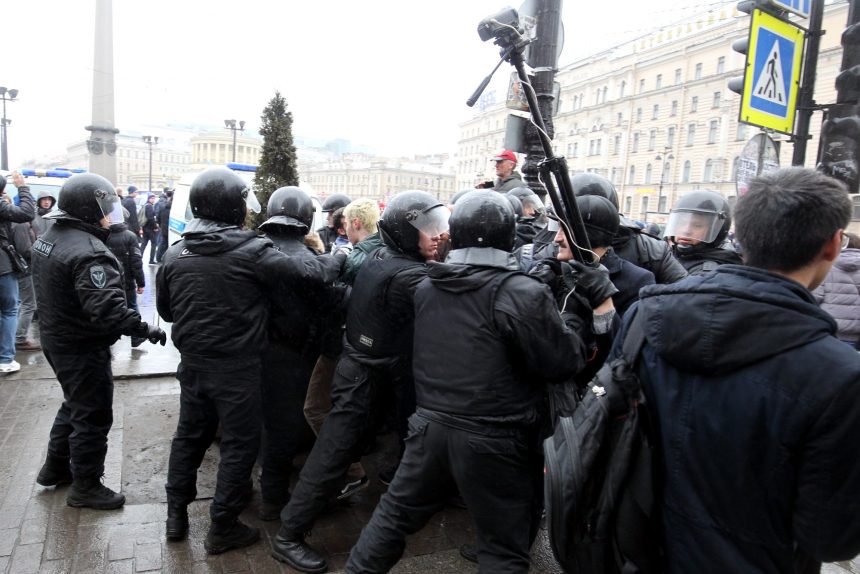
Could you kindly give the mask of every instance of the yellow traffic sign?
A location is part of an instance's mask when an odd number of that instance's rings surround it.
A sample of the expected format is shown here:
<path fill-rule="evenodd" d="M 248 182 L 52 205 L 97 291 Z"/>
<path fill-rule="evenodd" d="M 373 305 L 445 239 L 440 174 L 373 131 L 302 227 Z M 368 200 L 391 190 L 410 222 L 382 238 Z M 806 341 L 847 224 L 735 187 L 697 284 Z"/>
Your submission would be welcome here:
<path fill-rule="evenodd" d="M 750 35 L 739 118 L 741 122 L 788 134 L 793 132 L 805 36 L 804 29 L 755 8 L 752 14 Z"/>

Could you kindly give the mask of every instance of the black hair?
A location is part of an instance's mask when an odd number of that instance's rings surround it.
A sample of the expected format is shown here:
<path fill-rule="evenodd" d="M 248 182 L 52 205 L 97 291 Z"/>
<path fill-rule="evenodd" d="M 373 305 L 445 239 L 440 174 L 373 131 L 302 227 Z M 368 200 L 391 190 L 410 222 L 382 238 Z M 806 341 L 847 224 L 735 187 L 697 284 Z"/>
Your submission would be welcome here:
<path fill-rule="evenodd" d="M 812 169 L 794 167 L 774 171 L 751 180 L 746 194 L 739 199 L 735 208 L 736 237 L 743 249 L 744 262 L 753 267 L 782 272 L 796 271 L 813 262 L 823 247 L 839 229 L 844 229 L 849 223 L 852 209 L 847 190 L 843 183 Z"/>

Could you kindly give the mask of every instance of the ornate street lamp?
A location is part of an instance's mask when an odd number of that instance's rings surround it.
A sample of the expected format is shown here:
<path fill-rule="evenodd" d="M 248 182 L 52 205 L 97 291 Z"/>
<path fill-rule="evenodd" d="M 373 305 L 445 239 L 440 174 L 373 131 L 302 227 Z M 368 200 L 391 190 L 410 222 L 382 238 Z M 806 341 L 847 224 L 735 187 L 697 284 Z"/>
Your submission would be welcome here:
<path fill-rule="evenodd" d="M 11 124 L 11 120 L 6 118 L 6 101 L 17 101 L 18 89 L 8 89 L 5 87 L 0 87 L 0 98 L 3 102 L 2 109 L 2 141 L 0 145 L 0 169 L 8 170 L 7 130 L 7 126 Z"/>
<path fill-rule="evenodd" d="M 237 120 L 233 119 L 224 120 L 225 127 L 233 132 L 232 162 L 236 162 L 237 135 L 237 131 L 244 131 L 245 121 L 238 121 L 238 127 L 237 124 Z"/>

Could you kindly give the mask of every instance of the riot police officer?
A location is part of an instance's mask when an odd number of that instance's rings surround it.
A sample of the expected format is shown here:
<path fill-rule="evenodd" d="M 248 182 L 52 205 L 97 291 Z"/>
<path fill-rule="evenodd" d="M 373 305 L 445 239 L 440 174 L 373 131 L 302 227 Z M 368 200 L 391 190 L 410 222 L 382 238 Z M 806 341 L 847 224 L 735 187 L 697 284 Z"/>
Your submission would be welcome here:
<path fill-rule="evenodd" d="M 742 264 L 742 259 L 727 239 L 728 233 L 731 226 L 731 211 L 728 201 L 719 193 L 708 190 L 696 190 L 682 197 L 672 208 L 664 234 L 672 243 L 672 251 L 690 275 L 699 275 L 713 270 L 723 264 Z"/>
<path fill-rule="evenodd" d="M 338 234 L 333 217 L 335 211 L 346 206 L 352 201 L 350 197 L 344 194 L 336 193 L 327 197 L 323 203 L 322 208 L 322 212 L 327 214 L 327 220 L 325 225 L 316 231 L 325 247 L 325 253 L 331 252 L 332 246 L 337 238 Z"/>
<path fill-rule="evenodd" d="M 320 351 L 324 324 L 321 319 L 343 301 L 345 288 L 330 288 L 314 290 L 305 288 L 297 289 L 286 298 L 279 298 L 272 307 L 268 332 L 268 346 L 262 357 L 262 387 L 264 436 L 260 482 L 262 501 L 259 515 L 262 520 L 276 520 L 288 500 L 293 457 L 313 443 L 314 435 L 304 416 L 303 408 L 311 374 Z M 268 219 L 259 227 L 280 252 L 299 261 L 317 258 L 316 253 L 303 242 L 311 226 L 315 209 L 310 197 L 298 187 L 288 186 L 277 189 L 270 197 L 267 207 Z"/>
<path fill-rule="evenodd" d="M 250 476 L 259 448 L 261 411 L 260 395 L 261 355 L 265 349 L 270 300 L 287 297 L 298 287 L 317 288 L 336 279 L 345 256 L 301 259 L 287 256 L 275 249 L 271 241 L 257 236 L 255 231 L 242 229 L 248 209 L 259 211 L 259 202 L 243 180 L 227 168 L 212 168 L 195 177 L 188 196 L 194 218 L 187 226 L 182 239 L 168 249 L 156 278 L 158 311 L 162 318 L 173 323 L 172 340 L 182 356 L 177 371 L 181 391 L 179 421 L 171 446 L 166 488 L 168 507 L 166 535 L 170 541 L 185 538 L 188 528 L 187 505 L 195 499 L 197 470 L 220 422 L 222 437 L 220 443 L 221 457 L 214 498 L 210 508 L 211 525 L 203 546 L 212 555 L 255 543 L 260 532 L 237 519 L 250 495 Z"/>
<path fill-rule="evenodd" d="M 506 199 L 493 192 L 477 191 L 460 198 L 450 220 L 452 249 L 445 263 L 430 263 L 427 277 L 416 289 L 413 368 L 417 395 L 417 411 L 410 419 L 410 435 L 401 465 L 351 554 L 346 572 L 388 572 L 403 552 L 406 535 L 416 532 L 439 510 L 456 488 L 461 494 L 475 523 L 481 572 L 526 572 L 529 568 L 529 545 L 541 508 L 542 461 L 539 432 L 539 407 L 546 391 L 538 381 L 558 382 L 571 376 L 585 364 L 585 351 L 580 335 L 567 326 L 548 287 L 521 272 L 511 252 L 515 238 L 515 216 Z M 600 285 L 612 292 L 608 278 L 602 277 Z M 576 317 L 570 317 L 578 328 L 581 324 Z"/>
<path fill-rule="evenodd" d="M 675 258 L 666 243 L 641 232 L 640 228 L 622 216 L 618 231 L 612 242 L 612 247 L 619 257 L 652 272 L 658 283 L 673 283 L 687 276 L 686 270 Z M 619 207 L 618 198 L 614 185 L 607 179 L 594 173 L 581 173 L 572 177 L 571 182 L 576 196 L 589 195 L 596 195 L 604 197 L 611 201 L 617 210 Z"/>
<path fill-rule="evenodd" d="M 327 562 L 312 548 L 304 543 L 304 537 L 331 496 L 338 492 L 349 465 L 360 457 L 370 425 L 372 410 L 380 393 L 395 393 L 398 397 L 399 417 L 402 421 L 414 407 L 412 376 L 413 295 L 416 285 L 427 275 L 425 262 L 434 259 L 440 234 L 446 231 L 449 212 L 445 206 L 426 192 L 406 191 L 395 195 L 388 204 L 378 225 L 385 245 L 365 260 L 356 278 L 347 312 L 345 342 L 332 385 L 332 409 L 323 424 L 316 442 L 303 468 L 291 498 L 281 515 L 281 528 L 273 544 L 273 556 L 296 570 L 307 572 L 323 572 Z"/>
<path fill-rule="evenodd" d="M 66 499 L 69 506 L 111 509 L 124 505 L 125 497 L 101 484 L 107 447 L 107 436 L 112 424 L 113 387 L 110 346 L 123 335 L 146 338 L 151 342 L 165 344 L 167 335 L 159 328 L 141 321 L 140 315 L 126 304 L 121 266 L 104 242 L 108 238 L 110 220 L 122 221 L 122 211 L 113 185 L 102 176 L 87 173 L 72 176 L 62 186 L 57 211 L 51 214 L 56 223 L 35 242 L 32 250 L 33 274 L 40 319 L 40 332 L 43 351 L 62 388 L 64 400 L 57 413 L 50 435 L 47 458 L 37 477 L 37 482 L 45 487 L 73 482 Z"/>

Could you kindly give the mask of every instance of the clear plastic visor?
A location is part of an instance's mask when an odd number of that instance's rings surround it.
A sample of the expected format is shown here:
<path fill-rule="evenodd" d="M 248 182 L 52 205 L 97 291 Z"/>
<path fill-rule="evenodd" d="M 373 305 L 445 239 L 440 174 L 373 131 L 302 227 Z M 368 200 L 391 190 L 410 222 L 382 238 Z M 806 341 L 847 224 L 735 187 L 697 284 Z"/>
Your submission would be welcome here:
<path fill-rule="evenodd" d="M 431 238 L 436 237 L 447 231 L 449 227 L 448 222 L 450 211 L 440 204 L 429 208 L 423 211 L 414 210 L 407 214 L 407 220 L 411 225 Z"/>
<path fill-rule="evenodd" d="M 111 210 L 108 215 L 109 220 L 111 224 L 123 223 L 124 219 L 124 211 L 121 202 L 117 201 L 112 204 Z"/>
<path fill-rule="evenodd" d="M 716 213 L 710 212 L 680 211 L 672 211 L 670 215 L 664 233 L 664 237 L 672 237 L 709 243 L 714 241 L 722 228 L 723 221 Z"/>
<path fill-rule="evenodd" d="M 103 216 L 111 218 L 115 207 L 118 205 L 122 208 L 118 197 L 114 189 L 106 191 L 101 189 L 96 189 L 95 194 L 97 203 L 102 212 Z M 119 221 L 123 221 L 121 215 Z M 112 218 L 111 222 L 116 222 Z"/>
<path fill-rule="evenodd" d="M 243 191 L 242 194 L 246 204 L 246 208 L 254 213 L 261 213 L 261 205 L 258 200 L 255 193 L 252 189 L 246 187 Z"/>

